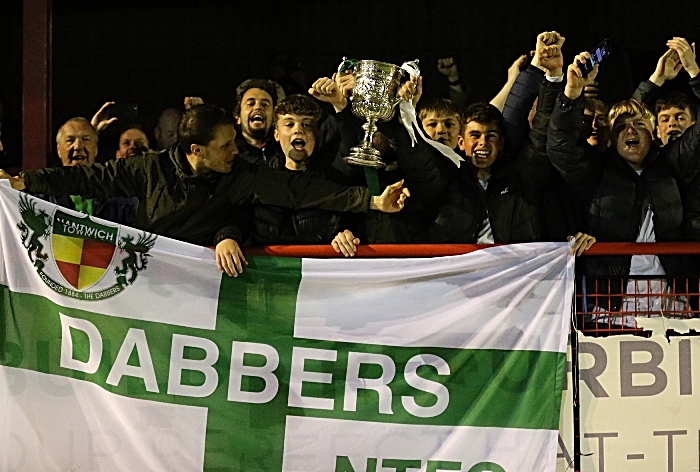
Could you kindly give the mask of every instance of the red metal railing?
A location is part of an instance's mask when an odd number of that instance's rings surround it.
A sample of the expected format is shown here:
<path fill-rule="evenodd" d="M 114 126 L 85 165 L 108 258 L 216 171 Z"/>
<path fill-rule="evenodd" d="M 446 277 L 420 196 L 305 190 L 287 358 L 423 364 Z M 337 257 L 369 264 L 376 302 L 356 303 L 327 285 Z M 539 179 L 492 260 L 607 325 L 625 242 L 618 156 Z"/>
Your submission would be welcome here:
<path fill-rule="evenodd" d="M 627 279 L 593 279 L 577 278 L 576 307 L 577 326 L 588 336 L 598 336 L 616 334 L 635 334 L 644 335 L 643 330 L 636 324 L 635 317 L 662 317 L 681 319 L 699 318 L 698 300 L 700 296 L 697 277 L 676 279 L 631 277 Z"/>
<path fill-rule="evenodd" d="M 357 257 L 433 257 L 463 254 L 494 246 L 489 244 L 373 244 L 359 245 Z M 700 255 L 700 243 L 681 242 L 667 243 L 597 243 L 586 252 L 583 256 L 618 255 L 689 255 L 693 254 Z M 334 251 L 330 245 L 267 246 L 247 249 L 246 253 L 262 255 L 268 255 L 292 257 L 344 257 Z"/>

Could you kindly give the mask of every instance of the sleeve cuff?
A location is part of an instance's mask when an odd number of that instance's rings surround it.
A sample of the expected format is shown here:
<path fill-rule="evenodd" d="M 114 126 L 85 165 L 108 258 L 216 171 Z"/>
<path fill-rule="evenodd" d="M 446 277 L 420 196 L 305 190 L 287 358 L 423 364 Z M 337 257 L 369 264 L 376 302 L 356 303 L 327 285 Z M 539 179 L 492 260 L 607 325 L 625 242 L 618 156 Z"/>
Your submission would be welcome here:
<path fill-rule="evenodd" d="M 228 227 L 224 228 L 217 233 L 215 238 L 214 245 L 219 245 L 217 244 L 226 239 L 231 239 L 240 244 L 242 237 L 241 231 L 236 228 L 232 226 Z"/>

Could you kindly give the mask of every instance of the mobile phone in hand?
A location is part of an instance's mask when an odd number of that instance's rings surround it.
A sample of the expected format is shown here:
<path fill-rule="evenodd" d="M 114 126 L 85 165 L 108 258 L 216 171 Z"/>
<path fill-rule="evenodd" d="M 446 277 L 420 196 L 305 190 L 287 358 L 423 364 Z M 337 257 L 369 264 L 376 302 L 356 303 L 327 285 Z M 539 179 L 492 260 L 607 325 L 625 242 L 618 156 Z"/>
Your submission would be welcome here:
<path fill-rule="evenodd" d="M 610 39 L 605 39 L 589 53 L 591 57 L 584 62 L 583 63 L 579 62 L 578 65 L 583 77 L 585 77 L 592 72 L 593 68 L 596 64 L 599 64 L 609 57 L 611 53 L 610 43 Z"/>

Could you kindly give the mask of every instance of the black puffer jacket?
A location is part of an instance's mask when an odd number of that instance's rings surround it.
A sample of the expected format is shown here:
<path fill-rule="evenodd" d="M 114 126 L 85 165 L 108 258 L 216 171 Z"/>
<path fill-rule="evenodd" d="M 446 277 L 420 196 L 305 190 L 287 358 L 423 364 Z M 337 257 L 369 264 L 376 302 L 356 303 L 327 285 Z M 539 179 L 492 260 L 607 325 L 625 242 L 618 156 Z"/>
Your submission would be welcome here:
<path fill-rule="evenodd" d="M 503 113 L 508 139 L 509 152 L 517 152 L 527 138 L 529 130 L 527 119 L 540 90 L 540 85 L 544 80 L 544 72 L 538 68 L 530 64 L 523 70 L 518 75 L 508 95 L 504 104 Z M 554 83 L 554 87 L 559 87 L 559 83 Z"/>
<path fill-rule="evenodd" d="M 549 175 L 542 191 L 541 211 L 543 226 L 542 239 L 549 241 L 563 241 L 579 232 L 583 232 L 582 218 L 580 205 L 559 173 L 550 165 Z M 546 155 L 547 136 L 549 123 L 558 95 L 564 88 L 564 82 L 551 82 L 542 78 L 538 99 L 536 113 L 534 117 L 530 134 L 531 141 L 536 151 Z M 589 129 L 590 125 L 587 121 L 584 125 L 584 129 Z"/>
<path fill-rule="evenodd" d="M 300 173 L 280 172 L 264 166 L 254 166 L 240 159 L 235 159 L 230 173 L 222 174 L 213 172 L 207 175 L 194 175 L 184 153 L 176 146 L 160 152 L 150 152 L 138 157 L 110 161 L 103 165 L 64 167 L 24 172 L 24 178 L 27 192 L 54 195 L 80 195 L 86 198 L 107 197 L 139 197 L 135 227 L 199 245 L 214 245 L 226 237 L 241 242 L 246 238 L 246 225 L 252 204 L 266 204 L 298 208 L 319 208 L 331 211 L 366 212 L 369 207 L 370 194 L 365 187 L 348 187 L 324 180 L 311 178 Z"/>
<path fill-rule="evenodd" d="M 581 143 L 583 104 L 583 99 L 573 101 L 560 94 L 550 121 L 548 141 L 548 153 L 552 162 L 584 207 L 583 225 L 586 232 L 594 236 L 601 242 L 635 242 L 648 207 L 654 211 L 654 230 L 657 241 L 682 241 L 683 208 L 680 191 L 684 185 L 700 172 L 700 127 L 692 126 L 678 139 L 661 149 L 653 145 L 646 158 L 643 170 L 639 176 L 622 158 L 613 147 L 603 154 Z M 587 275 L 604 277 L 611 276 L 628 276 L 631 256 L 606 257 L 584 258 L 581 262 Z M 683 257 L 659 256 L 668 276 L 683 275 L 688 271 Z"/>

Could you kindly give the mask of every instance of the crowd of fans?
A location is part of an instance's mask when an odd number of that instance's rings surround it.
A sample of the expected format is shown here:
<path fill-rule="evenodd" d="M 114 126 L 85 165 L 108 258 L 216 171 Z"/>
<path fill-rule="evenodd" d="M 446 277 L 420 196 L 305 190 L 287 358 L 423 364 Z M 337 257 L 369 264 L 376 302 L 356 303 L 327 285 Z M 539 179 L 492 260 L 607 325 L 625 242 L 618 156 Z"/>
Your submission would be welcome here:
<path fill-rule="evenodd" d="M 354 256 L 360 243 L 506 243 L 572 240 L 574 253 L 580 254 L 597 240 L 638 242 L 699 240 L 700 229 L 700 132 L 696 128 L 696 99 L 678 93 L 664 94 L 663 85 L 685 71 L 695 94 L 700 97 L 700 74 L 695 55 L 695 44 L 677 36 L 669 40 L 652 76 L 628 100 L 608 105 L 597 98 L 597 65 L 585 76 L 580 66 L 590 58 L 589 52 L 580 53 L 571 64 L 564 64 L 562 49 L 566 39 L 555 31 L 538 34 L 532 56 L 521 56 L 509 67 L 507 83 L 491 102 L 468 103 L 468 88 L 460 83 L 457 65 L 452 58 L 442 59 L 436 65 L 449 84 L 449 94 L 435 101 L 422 101 L 423 79 L 407 75 L 397 95 L 416 110 L 421 131 L 403 125 L 400 115 L 380 124 L 372 140 L 388 167 L 376 171 L 349 164 L 342 159 L 363 139 L 362 119 L 352 113 L 353 72 L 334 72 L 311 83 L 307 94 L 286 95 L 281 86 L 268 79 L 248 79 L 236 88 L 237 104 L 232 114 L 206 102 L 206 97 L 186 97 L 183 109 L 164 109 L 152 134 L 139 124 L 112 117 L 113 102 L 106 103 L 91 120 L 79 117 L 68 120 L 59 130 L 55 139 L 62 167 L 24 172 L 15 178 L 0 170 L 0 178 L 9 178 L 13 187 L 95 216 L 194 243 L 215 246 L 220 269 L 236 276 L 246 264 L 242 248 L 248 245 L 328 244 L 347 257 Z M 636 274 L 673 277 L 695 275 L 692 259 L 670 256 L 616 256 L 584 259 L 581 269 L 591 276 L 622 277 Z M 100 132 L 119 125 L 120 131 L 115 160 L 95 165 Z M 453 150 L 465 160 L 459 166 L 420 134 Z"/>

